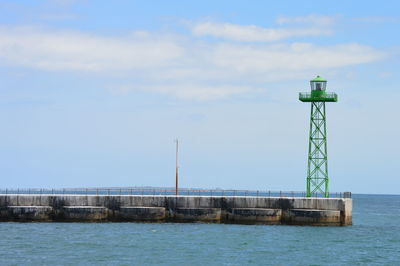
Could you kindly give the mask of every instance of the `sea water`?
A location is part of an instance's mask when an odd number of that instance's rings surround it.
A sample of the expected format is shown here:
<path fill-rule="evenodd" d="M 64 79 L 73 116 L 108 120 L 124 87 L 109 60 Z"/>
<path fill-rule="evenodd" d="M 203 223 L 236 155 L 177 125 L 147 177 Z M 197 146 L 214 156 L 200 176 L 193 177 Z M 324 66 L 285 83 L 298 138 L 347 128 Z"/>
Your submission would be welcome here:
<path fill-rule="evenodd" d="M 141 223 L 0 223 L 0 265 L 400 265 L 400 196 L 380 195 L 353 195 L 353 226 L 341 227 L 325 227 L 274 225 L 238 225 L 187 223 L 167 223 L 163 224 Z"/>

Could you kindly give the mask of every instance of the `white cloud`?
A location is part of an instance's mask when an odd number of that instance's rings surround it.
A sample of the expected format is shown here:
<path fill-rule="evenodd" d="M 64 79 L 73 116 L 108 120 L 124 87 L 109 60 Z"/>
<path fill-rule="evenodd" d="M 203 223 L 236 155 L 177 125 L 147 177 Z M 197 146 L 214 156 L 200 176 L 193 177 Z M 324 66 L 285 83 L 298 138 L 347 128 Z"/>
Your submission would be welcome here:
<path fill-rule="evenodd" d="M 237 71 L 244 72 L 257 71 L 255 72 L 301 71 L 311 69 L 325 69 L 342 67 L 346 66 L 371 62 L 378 60 L 384 56 L 384 53 L 365 45 L 355 44 L 346 44 L 327 46 L 319 46 L 308 43 L 300 43 L 273 45 L 265 45 L 261 46 L 253 45 L 244 45 L 228 44 L 224 43 L 216 46 L 215 50 L 214 63 L 218 66 L 236 69 Z"/>
<path fill-rule="evenodd" d="M 281 25 L 284 24 L 313 24 L 321 26 L 331 26 L 336 22 L 337 18 L 337 16 L 326 16 L 311 14 L 313 15 L 291 17 L 281 16 L 276 19 L 276 22 Z"/>
<path fill-rule="evenodd" d="M 381 16 L 370 16 L 366 17 L 356 17 L 351 19 L 351 20 L 356 22 L 373 23 L 399 23 L 400 21 L 400 17 Z"/>
<path fill-rule="evenodd" d="M 199 23 L 192 26 L 192 31 L 195 36 L 211 36 L 224 39 L 237 41 L 260 42 L 268 42 L 277 41 L 294 37 L 329 35 L 333 32 L 329 29 L 326 29 L 317 27 L 301 28 L 266 28 L 253 25 L 241 25 L 226 23 L 222 23 L 202 22 L 204 23 Z"/>
<path fill-rule="evenodd" d="M 268 88 L 270 84 L 281 79 L 295 80 L 311 73 L 333 70 L 348 66 L 373 62 L 384 58 L 385 52 L 366 45 L 354 43 L 347 43 L 335 45 L 317 45 L 310 43 L 284 43 L 264 44 L 223 41 L 212 41 L 198 40 L 189 36 L 173 35 L 145 32 L 137 32 L 123 36 L 104 36 L 80 32 L 66 31 L 54 31 L 38 28 L 4 27 L 0 28 L 0 64 L 26 67 L 48 71 L 88 73 L 95 78 L 97 74 L 110 79 L 109 84 L 116 84 L 113 93 L 124 94 L 135 89 L 165 94 L 184 99 L 207 100 L 219 99 L 241 94 L 259 93 L 261 87 Z M 239 28 L 248 26 L 232 25 Z"/>
<path fill-rule="evenodd" d="M 224 85 L 214 86 L 210 85 L 190 84 L 175 84 L 173 85 L 162 85 L 148 86 L 142 89 L 146 90 L 150 90 L 156 92 L 160 92 L 166 94 L 171 94 L 181 99 L 190 100 L 206 101 L 207 100 L 216 100 L 226 98 L 234 95 L 257 91 L 258 89 L 252 87 L 228 85 Z"/>
<path fill-rule="evenodd" d="M 5 61 L 11 64 L 19 65 L 49 70 L 86 70 L 93 71 L 141 68 L 158 67 L 163 65 L 172 64 L 172 60 L 180 56 L 182 52 L 180 46 L 173 41 L 165 39 L 159 39 L 155 36 L 148 36 L 143 34 L 139 34 L 121 37 L 106 37 L 80 33 L 81 32 L 53 32 L 32 28 L 20 28 L 0 27 L 0 57 Z"/>

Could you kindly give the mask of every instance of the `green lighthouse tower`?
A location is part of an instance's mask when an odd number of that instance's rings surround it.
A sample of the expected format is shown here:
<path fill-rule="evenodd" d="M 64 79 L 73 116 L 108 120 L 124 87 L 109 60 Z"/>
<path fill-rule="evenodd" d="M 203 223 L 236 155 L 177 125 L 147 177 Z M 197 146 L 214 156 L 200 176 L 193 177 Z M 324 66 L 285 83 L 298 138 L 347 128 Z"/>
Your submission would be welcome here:
<path fill-rule="evenodd" d="M 309 137 L 308 164 L 306 184 L 306 196 L 311 197 L 312 195 L 323 194 L 327 199 L 329 196 L 329 188 L 328 167 L 327 146 L 326 123 L 326 113 L 325 102 L 337 102 L 338 97 L 336 93 L 330 93 L 326 92 L 327 81 L 319 76 L 316 77 L 316 78 L 310 81 L 311 89 L 311 93 L 299 93 L 299 100 L 303 102 L 311 102 L 310 134 Z"/>

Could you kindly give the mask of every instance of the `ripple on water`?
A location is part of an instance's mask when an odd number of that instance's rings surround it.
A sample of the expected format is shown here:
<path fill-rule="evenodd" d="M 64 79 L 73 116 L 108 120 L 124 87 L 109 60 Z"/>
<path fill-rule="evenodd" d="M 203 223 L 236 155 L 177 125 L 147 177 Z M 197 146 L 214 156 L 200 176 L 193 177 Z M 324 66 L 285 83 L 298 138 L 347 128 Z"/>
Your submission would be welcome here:
<path fill-rule="evenodd" d="M 155 265 L 159 264 L 182 265 L 262 265 L 322 265 L 326 264 L 345 265 L 396 265 L 400 260 L 400 196 L 380 196 L 354 195 L 354 211 L 353 216 L 355 226 L 343 227 L 280 226 L 207 224 L 177 224 L 113 223 L 0 223 L 0 265 L 117 265 Z"/>

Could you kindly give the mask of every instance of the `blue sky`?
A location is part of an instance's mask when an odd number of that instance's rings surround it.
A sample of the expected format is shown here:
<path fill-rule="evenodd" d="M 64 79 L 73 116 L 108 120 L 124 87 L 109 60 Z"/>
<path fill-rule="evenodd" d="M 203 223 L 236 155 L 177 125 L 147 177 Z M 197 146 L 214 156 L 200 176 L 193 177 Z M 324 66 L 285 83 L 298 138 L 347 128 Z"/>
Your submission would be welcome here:
<path fill-rule="evenodd" d="M 298 92 L 309 90 L 309 80 L 319 74 L 328 80 L 328 90 L 339 94 L 339 102 L 327 105 L 330 191 L 351 191 L 355 193 L 399 193 L 399 139 L 400 130 L 397 106 L 400 100 L 397 77 L 399 73 L 400 38 L 397 32 L 400 25 L 400 4 L 395 1 L 269 1 L 113 1 L 65 0 L 43 1 L 1 1 L 0 6 L 0 136 L 0 166 L 2 187 L 174 186 L 174 140 L 177 136 L 181 142 L 181 187 L 289 190 L 305 190 L 306 161 L 310 105 L 298 101 Z"/>

